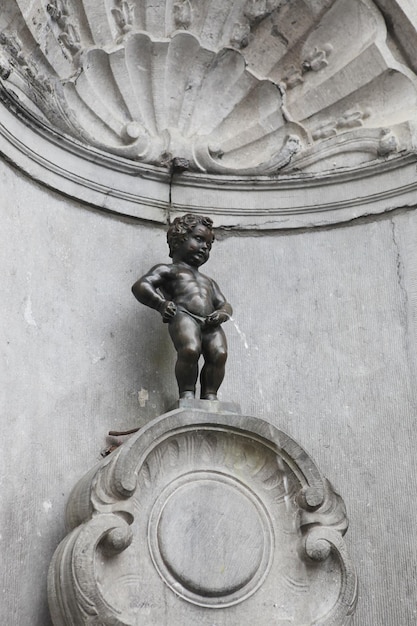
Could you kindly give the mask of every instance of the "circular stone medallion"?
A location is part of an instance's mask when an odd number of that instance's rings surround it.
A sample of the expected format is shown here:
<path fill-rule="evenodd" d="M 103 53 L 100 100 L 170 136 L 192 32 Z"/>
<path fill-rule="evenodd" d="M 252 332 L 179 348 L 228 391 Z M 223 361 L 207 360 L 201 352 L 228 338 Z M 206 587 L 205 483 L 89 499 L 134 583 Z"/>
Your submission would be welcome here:
<path fill-rule="evenodd" d="M 165 488 L 154 504 L 149 523 L 149 545 L 154 564 L 164 581 L 179 595 L 189 601 L 203 606 L 222 607 L 240 602 L 256 591 L 263 581 L 269 569 L 272 557 L 273 535 L 271 522 L 263 505 L 254 493 L 234 478 L 217 472 L 195 472 L 178 478 Z"/>

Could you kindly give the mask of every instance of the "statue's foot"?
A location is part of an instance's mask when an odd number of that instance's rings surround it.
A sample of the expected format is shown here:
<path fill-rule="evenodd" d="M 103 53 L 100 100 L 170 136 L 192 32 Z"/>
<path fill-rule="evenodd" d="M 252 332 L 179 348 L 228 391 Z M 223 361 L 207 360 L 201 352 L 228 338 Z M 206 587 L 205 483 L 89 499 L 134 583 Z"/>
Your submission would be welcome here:
<path fill-rule="evenodd" d="M 195 397 L 195 393 L 192 391 L 184 391 L 179 394 L 179 398 L 182 399 L 194 399 Z"/>
<path fill-rule="evenodd" d="M 200 397 L 204 400 L 216 401 L 218 400 L 217 395 L 212 393 L 210 393 Z"/>

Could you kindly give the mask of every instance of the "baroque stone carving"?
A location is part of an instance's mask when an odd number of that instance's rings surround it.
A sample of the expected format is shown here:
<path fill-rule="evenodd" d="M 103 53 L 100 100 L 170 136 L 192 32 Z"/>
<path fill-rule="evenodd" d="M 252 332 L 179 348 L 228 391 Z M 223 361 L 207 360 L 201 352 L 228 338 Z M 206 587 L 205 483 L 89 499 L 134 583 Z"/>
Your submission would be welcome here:
<path fill-rule="evenodd" d="M 237 228 L 295 228 L 331 224 L 414 204 L 416 187 L 415 168 L 417 138 L 416 113 L 416 71 L 417 21 L 405 0 L 305 0 L 249 2 L 219 3 L 132 2 L 117 0 L 111 2 L 33 1 L 29 3 L 4 0 L 0 14 L 0 150 L 10 162 L 37 181 L 92 206 L 145 220 L 163 222 L 185 212 L 213 215 L 216 227 Z M 225 71 L 221 82 L 211 84 L 218 92 L 211 107 L 192 108 L 192 96 L 186 92 L 182 119 L 177 100 L 158 84 L 179 86 L 164 77 L 158 63 L 168 61 L 179 77 L 186 57 L 170 58 L 181 42 L 212 59 L 214 64 L 228 61 L 233 72 Z M 80 39 L 81 51 L 73 55 L 59 38 L 63 30 L 56 20 L 60 11 L 66 14 Z M 136 98 L 128 68 L 132 64 L 134 80 L 138 70 L 149 91 L 142 114 L 135 109 Z M 129 53 L 139 41 L 156 53 L 153 65 L 135 62 L 135 53 Z M 252 79 L 255 86 L 249 98 L 233 108 L 229 94 L 237 94 Z M 203 121 L 213 124 L 211 135 L 190 131 L 190 124 L 196 122 L 195 110 Z M 226 121 L 215 126 L 224 98 Z M 100 88 L 103 83 L 110 86 L 103 95 Z M 180 158 L 186 169 L 174 167 Z M 154 106 L 154 86 L 159 98 Z M 171 124 L 176 115 L 179 126 Z M 205 100 L 212 98 L 207 88 Z M 385 15 L 391 26 L 386 29 Z"/>
<path fill-rule="evenodd" d="M 64 45 L 71 54 L 75 56 L 81 49 L 81 40 L 79 31 L 71 14 L 69 0 L 52 0 L 47 6 L 47 10 L 53 21 L 56 22 L 60 29 L 60 33 L 57 40 Z"/>
<path fill-rule="evenodd" d="M 319 71 L 328 66 L 328 55 L 332 52 L 333 48 L 331 44 L 326 44 L 320 49 L 316 46 L 312 52 L 308 53 L 306 57 L 302 62 L 300 67 L 298 68 L 293 65 L 283 74 L 283 81 L 287 88 L 294 88 L 296 85 L 304 83 L 303 75 L 309 71 Z"/>
<path fill-rule="evenodd" d="M 279 624 L 336 626 L 348 624 L 356 604 L 356 577 L 343 540 L 347 527 L 345 508 L 341 499 L 321 476 L 314 463 L 297 443 L 267 422 L 241 415 L 235 406 L 205 401 L 182 401 L 182 406 L 154 420 L 89 472 L 74 489 L 67 507 L 67 520 L 70 533 L 56 551 L 49 573 L 49 597 L 53 621 L 56 626 L 80 626 L 84 624 L 116 624 L 128 626 L 143 624 L 180 624 L 184 626 L 203 622 L 208 612 L 213 612 L 211 624 Z"/>
<path fill-rule="evenodd" d="M 401 128 L 394 133 L 388 129 L 368 131 L 366 146 L 371 157 L 380 151 L 386 157 L 380 162 L 373 161 L 353 170 L 345 169 L 354 147 L 342 134 L 334 138 L 334 143 L 326 149 L 326 158 L 341 166 L 336 172 L 304 173 L 301 177 L 282 174 L 279 178 L 259 175 L 255 180 L 249 176 L 220 177 L 216 180 L 203 174 L 188 172 L 173 176 L 171 172 L 106 154 L 69 139 L 34 120 L 18 100 L 0 88 L 0 102 L 7 100 L 7 106 L 0 106 L 0 150 L 15 167 L 34 179 L 59 192 L 93 206 L 100 210 L 163 224 L 186 211 L 201 214 L 212 213 L 216 226 L 235 230 L 254 229 L 306 228 L 349 221 L 363 215 L 378 214 L 409 205 L 414 207 L 417 188 L 416 169 L 416 156 L 411 153 L 400 153 L 399 146 L 405 138 Z M 303 152 L 304 168 L 315 162 L 314 149 Z"/>
<path fill-rule="evenodd" d="M 388 34 L 383 15 L 372 0 L 321 0 L 317 1 L 247 0 L 217 4 L 186 0 L 133 3 L 123 0 L 74 3 L 70 0 L 33 1 L 26 12 L 16 0 L 5 0 L 4 14 L 0 19 L 3 41 L 21 40 L 23 48 L 16 51 L 16 44 L 4 46 L 0 77 L 6 89 L 19 95 L 40 118 L 80 141 L 108 153 L 166 168 L 176 158 L 187 159 L 190 169 L 215 175 L 232 174 L 252 175 L 332 169 L 335 162 L 329 159 L 332 146 L 338 146 L 337 135 L 343 134 L 350 146 L 349 166 L 388 156 L 391 152 L 369 149 L 368 133 L 388 128 L 397 136 L 396 150 L 413 148 L 413 134 L 408 131 L 410 121 L 415 123 L 417 103 L 417 78 Z"/>
<path fill-rule="evenodd" d="M 118 0 L 118 1 L 115 7 L 111 9 L 111 11 L 122 36 L 129 32 L 133 27 L 133 22 L 134 16 L 133 11 L 133 7 L 130 3 L 125 0 Z"/>

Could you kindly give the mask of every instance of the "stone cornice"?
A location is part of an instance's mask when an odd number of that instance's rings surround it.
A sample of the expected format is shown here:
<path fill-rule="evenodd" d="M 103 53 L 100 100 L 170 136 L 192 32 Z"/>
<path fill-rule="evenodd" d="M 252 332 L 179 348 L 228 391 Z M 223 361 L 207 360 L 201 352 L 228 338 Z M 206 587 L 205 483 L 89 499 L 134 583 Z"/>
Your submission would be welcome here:
<path fill-rule="evenodd" d="M 216 176 L 187 172 L 173 174 L 155 166 L 142 164 L 86 146 L 58 131 L 53 131 L 29 113 L 18 101 L 3 90 L 0 111 L 0 151 L 8 161 L 35 180 L 70 197 L 106 211 L 152 222 L 166 223 L 169 215 L 186 211 L 212 214 L 217 227 L 249 229 L 303 228 L 349 221 L 365 215 L 381 213 L 404 207 L 417 205 L 416 154 L 412 152 L 392 155 L 381 161 L 369 163 L 356 168 L 340 168 L 336 171 L 320 173 L 303 173 L 274 176 Z"/>

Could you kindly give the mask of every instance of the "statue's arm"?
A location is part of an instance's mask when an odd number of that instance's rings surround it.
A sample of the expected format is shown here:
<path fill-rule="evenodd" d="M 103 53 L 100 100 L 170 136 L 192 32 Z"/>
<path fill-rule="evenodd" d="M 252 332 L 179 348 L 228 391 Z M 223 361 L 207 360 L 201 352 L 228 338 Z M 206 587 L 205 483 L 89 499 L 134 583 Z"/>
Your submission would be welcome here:
<path fill-rule="evenodd" d="M 227 301 L 217 284 L 213 279 L 213 286 L 214 302 L 215 310 L 212 314 L 208 316 L 206 322 L 213 325 L 217 325 L 221 324 L 230 319 L 233 313 L 232 306 Z"/>
<path fill-rule="evenodd" d="M 175 314 L 176 310 L 174 303 L 166 300 L 160 292 L 159 289 L 167 285 L 171 278 L 171 266 L 162 264 L 155 266 L 146 274 L 139 279 L 132 287 L 132 291 L 137 300 L 143 304 L 160 312 L 165 322 Z"/>

